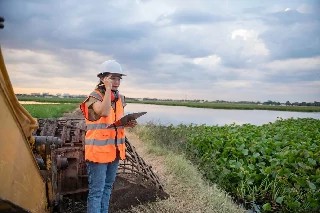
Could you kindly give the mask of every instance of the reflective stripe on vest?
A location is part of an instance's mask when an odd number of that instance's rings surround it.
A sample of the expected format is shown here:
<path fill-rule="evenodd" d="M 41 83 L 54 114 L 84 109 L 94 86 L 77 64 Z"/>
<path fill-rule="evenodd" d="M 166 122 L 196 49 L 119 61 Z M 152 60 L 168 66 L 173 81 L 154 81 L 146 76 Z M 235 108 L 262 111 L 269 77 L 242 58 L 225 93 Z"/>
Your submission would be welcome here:
<path fill-rule="evenodd" d="M 87 139 L 86 138 L 86 142 L 85 140 L 86 145 L 93 145 L 100 146 L 109 145 L 113 145 L 115 144 L 115 140 L 111 139 L 105 140 Z M 120 144 L 124 144 L 125 142 L 125 138 L 120 138 L 122 139 L 117 139 L 117 143 L 118 145 Z"/>
<path fill-rule="evenodd" d="M 112 125 L 112 123 L 104 124 L 106 123 L 100 124 L 95 124 L 89 123 L 91 124 L 87 124 L 87 130 L 91 130 L 96 129 L 96 130 L 101 129 L 107 129 L 108 126 Z M 122 129 L 125 127 L 120 126 L 118 127 L 116 128 L 118 129 Z M 113 129 L 115 128 L 113 127 L 108 127 Z"/>
<path fill-rule="evenodd" d="M 85 159 L 89 161 L 101 163 L 106 163 L 111 162 L 115 160 L 117 151 L 115 150 L 118 148 L 120 155 L 120 159 L 125 159 L 125 136 L 124 127 L 110 128 L 105 128 L 112 124 L 123 116 L 124 112 L 123 108 L 124 104 L 123 102 L 124 98 L 119 98 L 115 105 L 116 112 L 112 109 L 110 109 L 109 116 L 105 117 L 100 117 L 100 119 L 93 121 L 86 120 L 87 129 L 85 139 Z M 90 96 L 102 101 L 103 95 L 97 90 L 96 90 L 90 94 Z"/>

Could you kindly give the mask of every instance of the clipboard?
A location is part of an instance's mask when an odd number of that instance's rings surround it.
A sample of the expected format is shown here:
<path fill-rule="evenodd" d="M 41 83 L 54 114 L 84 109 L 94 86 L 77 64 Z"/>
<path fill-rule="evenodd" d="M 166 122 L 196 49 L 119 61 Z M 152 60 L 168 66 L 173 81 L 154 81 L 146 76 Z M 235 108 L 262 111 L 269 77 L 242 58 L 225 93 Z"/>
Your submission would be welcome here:
<path fill-rule="evenodd" d="M 106 127 L 108 128 L 112 128 L 121 126 L 125 126 L 128 122 L 136 119 L 147 113 L 148 112 L 139 112 L 135 113 L 131 113 L 124 116 L 118 120 L 116 121 L 112 124 Z"/>

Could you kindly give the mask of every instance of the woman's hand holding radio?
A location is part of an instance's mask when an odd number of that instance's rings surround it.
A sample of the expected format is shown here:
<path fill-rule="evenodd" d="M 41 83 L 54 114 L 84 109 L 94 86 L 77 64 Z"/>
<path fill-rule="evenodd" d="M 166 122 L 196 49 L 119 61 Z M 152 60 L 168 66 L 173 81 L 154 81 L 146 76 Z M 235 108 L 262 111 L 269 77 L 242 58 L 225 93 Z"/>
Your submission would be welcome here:
<path fill-rule="evenodd" d="M 112 88 L 112 82 L 111 77 L 112 75 L 111 74 L 107 76 L 102 79 L 103 84 L 104 83 L 106 90 L 111 90 Z"/>

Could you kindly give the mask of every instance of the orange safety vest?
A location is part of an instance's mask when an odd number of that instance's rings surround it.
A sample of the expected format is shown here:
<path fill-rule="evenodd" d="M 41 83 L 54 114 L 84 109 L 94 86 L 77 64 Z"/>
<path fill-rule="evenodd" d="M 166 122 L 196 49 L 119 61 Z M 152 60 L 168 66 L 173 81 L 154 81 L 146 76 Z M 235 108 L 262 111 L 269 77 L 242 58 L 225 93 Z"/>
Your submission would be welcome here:
<path fill-rule="evenodd" d="M 87 127 L 86 131 L 85 140 L 85 159 L 92 162 L 103 163 L 107 163 L 111 162 L 115 160 L 117 155 L 117 150 L 119 150 L 120 157 L 123 161 L 125 158 L 125 132 L 123 126 L 118 127 L 106 128 L 107 126 L 112 125 L 115 121 L 120 119 L 124 114 L 124 96 L 120 95 L 120 97 L 115 103 L 110 110 L 109 116 L 103 117 L 95 121 L 88 120 L 88 109 L 85 103 L 90 97 L 92 97 L 102 102 L 103 96 L 98 90 L 94 90 L 89 96 L 80 106 L 80 108 L 84 114 Z"/>

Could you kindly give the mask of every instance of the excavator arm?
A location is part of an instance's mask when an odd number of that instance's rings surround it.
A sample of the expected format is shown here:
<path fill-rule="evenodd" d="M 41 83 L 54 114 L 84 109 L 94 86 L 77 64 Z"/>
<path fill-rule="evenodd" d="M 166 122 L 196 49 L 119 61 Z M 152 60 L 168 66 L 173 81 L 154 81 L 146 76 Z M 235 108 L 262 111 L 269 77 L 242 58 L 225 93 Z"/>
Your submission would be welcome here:
<path fill-rule="evenodd" d="M 5 65 L 0 47 L 0 69 L 1 73 L 0 78 L 0 161 L 0 212 L 39 212 L 43 213 L 48 211 L 48 204 L 46 192 L 46 183 L 40 172 L 38 165 L 33 155 L 30 143 L 35 140 L 32 136 L 32 132 L 38 127 L 37 122 L 19 103 L 14 93 Z M 3 19 L 0 18 L 0 27 L 3 28 Z"/>

